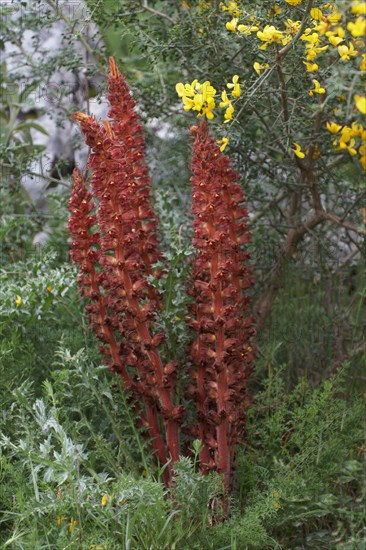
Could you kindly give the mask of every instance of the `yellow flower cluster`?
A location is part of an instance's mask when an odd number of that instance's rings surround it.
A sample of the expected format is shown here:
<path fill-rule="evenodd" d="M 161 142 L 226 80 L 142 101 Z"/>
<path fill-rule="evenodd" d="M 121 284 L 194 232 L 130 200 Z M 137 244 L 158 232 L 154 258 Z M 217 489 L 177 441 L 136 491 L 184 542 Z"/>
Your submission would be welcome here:
<path fill-rule="evenodd" d="M 261 24 L 252 12 L 245 20 L 245 11 L 240 9 L 239 2 L 231 2 L 221 3 L 222 11 L 226 12 L 233 18 L 225 24 L 227 29 L 235 34 L 254 35 L 261 42 L 260 49 L 265 50 L 270 46 L 276 51 L 290 42 L 296 34 L 299 39 L 304 45 L 304 57 L 303 64 L 307 73 L 317 73 L 320 69 L 323 58 L 318 57 L 328 51 L 343 63 L 355 60 L 356 64 L 353 69 L 366 72 L 366 44 L 365 40 L 366 32 L 366 2 L 355 0 L 349 3 L 345 13 L 342 13 L 335 2 L 325 3 L 319 7 L 313 7 L 310 11 L 310 22 L 299 37 L 298 32 L 301 27 L 301 21 L 284 18 L 282 26 L 277 23 Z M 365 145 L 365 132 L 355 134 L 354 126 L 339 126 L 340 138 L 336 139 L 333 143 L 337 150 L 344 150 L 353 155 L 358 154 L 361 165 L 366 170 Z M 309 97 L 324 96 L 327 92 L 325 84 L 314 77 L 309 92 Z M 366 114 L 366 100 L 365 96 L 355 95 L 354 99 L 356 107 L 362 114 Z M 284 12 L 284 6 L 274 4 L 268 14 L 272 19 Z M 258 75 L 270 67 L 269 63 L 255 61 L 253 68 Z M 231 119 L 230 100 L 223 94 L 220 106 L 227 109 L 227 121 Z M 293 151 L 298 158 L 305 158 L 300 145 L 295 143 Z M 300 6 L 303 2 L 299 0 L 285 0 L 285 3 L 292 7 Z"/>
<path fill-rule="evenodd" d="M 328 3 L 321 8 L 313 8 L 310 13 L 312 25 L 305 29 L 300 38 L 305 42 L 305 55 L 306 61 L 303 62 L 308 72 L 315 72 L 319 70 L 319 65 L 313 61 L 320 54 L 328 50 L 331 46 L 337 49 L 340 60 L 348 61 L 357 56 L 362 56 L 360 70 L 366 70 L 366 54 L 359 51 L 366 48 L 362 37 L 366 35 L 365 2 L 354 1 L 351 7 L 350 13 L 355 16 L 354 20 L 349 21 L 346 26 L 342 26 L 342 15 L 335 4 Z M 259 49 L 266 50 L 269 44 L 278 44 L 284 46 L 289 43 L 298 31 L 301 25 L 301 21 L 294 21 L 288 18 L 284 22 L 284 29 L 280 29 L 273 25 L 266 24 L 261 30 L 260 24 L 252 14 L 249 18 L 248 24 L 239 23 L 239 19 L 242 13 L 237 2 L 229 2 L 229 5 L 221 4 L 223 11 L 227 11 L 233 18 L 226 23 L 226 28 L 231 32 L 249 35 L 256 33 L 257 38 L 263 43 Z M 280 6 L 275 5 L 272 9 L 271 15 L 279 15 L 282 11 Z M 302 3 L 302 0 L 285 0 L 291 6 L 297 6 Z M 260 62 L 255 62 L 254 68 L 259 75 L 262 69 Z M 350 39 L 346 40 L 346 29 L 350 34 Z M 315 88 L 313 92 L 318 93 Z"/>
<path fill-rule="evenodd" d="M 333 142 L 333 145 L 337 151 L 342 151 L 347 152 L 352 156 L 359 155 L 359 161 L 364 170 L 366 170 L 366 127 L 365 129 L 361 123 L 353 122 L 351 126 L 345 125 L 343 126 L 334 122 L 326 122 L 326 129 L 336 137 Z M 366 98 L 365 96 L 364 101 L 366 106 Z"/>
<path fill-rule="evenodd" d="M 193 110 L 198 112 L 198 118 L 205 116 L 210 120 L 214 118 L 213 110 L 215 107 L 215 102 L 214 98 L 216 91 L 211 85 L 209 81 L 205 81 L 202 85 L 197 80 L 195 80 L 190 84 L 177 83 L 176 88 L 178 96 L 182 99 L 185 111 Z"/>
<path fill-rule="evenodd" d="M 260 43 L 259 50 L 272 50 L 275 55 L 295 38 L 294 44 L 303 44 L 303 56 L 302 64 L 311 77 L 318 72 L 329 67 L 329 55 L 323 55 L 327 52 L 331 55 L 332 63 L 336 60 L 342 63 L 352 62 L 352 70 L 355 74 L 359 71 L 366 71 L 366 2 L 355 0 L 348 2 L 343 13 L 335 2 L 325 3 L 310 9 L 310 23 L 304 29 L 302 21 L 283 16 L 291 8 L 297 14 L 299 6 L 303 12 L 303 0 L 285 0 L 281 3 L 272 5 L 268 13 L 272 23 L 261 22 L 256 15 L 254 9 L 247 10 L 243 8 L 240 1 L 223 0 L 220 4 L 221 10 L 231 18 L 226 23 L 226 29 L 237 36 L 255 37 Z M 176 90 L 183 103 L 185 111 L 196 111 L 199 118 L 205 117 L 209 120 L 213 119 L 217 100 L 219 108 L 224 109 L 223 124 L 233 121 L 235 110 L 235 101 L 242 95 L 238 74 L 234 76 L 221 93 L 216 94 L 216 90 L 208 80 L 202 84 L 196 80 L 189 84 L 177 83 Z M 337 151 L 344 151 L 359 158 L 362 167 L 366 170 L 366 132 L 361 124 L 354 122 L 349 126 L 333 122 L 327 124 L 327 130 L 336 135 L 333 144 Z M 311 79 L 308 95 L 313 98 L 326 97 L 327 91 L 325 83 L 319 77 Z M 294 143 L 292 151 L 296 157 L 303 159 L 311 149 L 314 160 L 320 153 L 319 148 L 308 148 L 303 152 L 299 143 Z M 354 94 L 355 111 L 366 115 L 366 97 Z M 262 72 L 270 68 L 270 61 L 263 60 L 254 62 L 253 69 L 260 76 Z M 227 136 L 217 141 L 222 152 L 226 147 L 229 141 Z M 283 19 L 281 24 L 273 20 L 282 14 Z M 342 113 L 342 109 L 332 109 L 336 116 Z M 346 101 L 340 95 L 338 101 Z M 328 102 L 322 100 L 323 106 Z M 300 37 L 299 30 L 303 29 Z"/>
<path fill-rule="evenodd" d="M 237 1 L 230 1 L 226 4 L 223 2 L 220 3 L 220 6 L 223 12 L 227 11 L 232 17 L 238 17 L 243 13 L 240 9 Z"/>
<path fill-rule="evenodd" d="M 185 111 L 198 111 L 197 118 L 205 117 L 210 120 L 214 118 L 213 111 L 216 105 L 215 100 L 216 90 L 208 80 L 201 85 L 198 80 L 194 80 L 191 84 L 186 84 L 180 83 L 176 84 L 176 90 L 178 95 L 182 100 Z M 227 83 L 226 87 L 229 89 L 230 98 L 226 90 L 222 90 L 221 97 L 220 108 L 225 109 L 224 116 L 224 123 L 230 122 L 233 118 L 234 110 L 233 101 L 241 96 L 241 89 L 238 75 L 234 75 L 231 82 Z"/>
<path fill-rule="evenodd" d="M 213 119 L 214 115 L 213 111 L 216 105 L 215 100 L 216 90 L 208 80 L 201 84 L 195 79 L 191 84 L 187 83 L 186 84 L 180 83 L 176 83 L 176 91 L 178 95 L 182 100 L 185 111 L 194 111 L 198 112 L 197 117 L 201 118 L 205 116 L 209 120 Z M 241 88 L 238 75 L 234 75 L 231 81 L 226 84 L 227 91 L 225 88 L 221 93 L 221 100 L 219 103 L 219 107 L 224 110 L 224 124 L 232 121 L 235 110 L 233 102 L 241 96 Z M 229 142 L 228 137 L 224 137 L 216 142 L 220 145 L 221 152 L 224 151 Z"/>

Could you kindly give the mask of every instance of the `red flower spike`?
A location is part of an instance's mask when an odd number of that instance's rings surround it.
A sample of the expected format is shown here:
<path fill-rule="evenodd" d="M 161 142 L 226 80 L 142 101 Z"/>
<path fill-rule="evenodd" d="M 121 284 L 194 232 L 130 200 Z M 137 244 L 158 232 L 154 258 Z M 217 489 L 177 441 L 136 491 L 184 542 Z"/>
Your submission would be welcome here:
<path fill-rule="evenodd" d="M 148 423 L 154 432 L 154 445 L 161 440 L 157 411 L 162 415 L 165 426 L 168 452 L 173 462 L 179 459 L 179 434 L 178 427 L 182 420 L 184 409 L 174 404 L 174 377 L 167 378 L 158 348 L 164 336 L 153 334 L 151 323 L 154 314 L 161 305 L 162 299 L 146 278 L 153 273 L 153 264 L 162 259 L 158 249 L 157 220 L 150 204 L 150 181 L 143 161 L 144 143 L 131 95 L 113 60 L 110 60 L 109 96 L 111 106 L 110 115 L 113 119 L 100 125 L 94 118 L 77 112 L 73 117 L 78 122 L 92 151 L 87 164 L 93 173 L 91 184 L 94 197 L 99 201 L 96 216 L 100 231 L 98 260 L 104 275 L 102 283 L 105 293 L 105 304 L 111 320 L 110 324 L 117 329 L 124 344 L 119 346 L 119 357 L 122 364 L 138 371 L 133 383 L 135 391 L 145 396 L 145 406 Z M 158 457 L 163 464 L 167 462 L 169 455 L 159 452 Z M 169 478 L 171 469 L 169 465 L 166 471 Z"/>
<path fill-rule="evenodd" d="M 91 299 L 94 304 L 89 316 L 93 330 L 99 334 L 101 340 L 109 342 L 109 348 L 103 347 L 104 354 L 109 356 L 109 361 L 118 371 L 127 389 L 131 389 L 131 380 L 119 356 L 117 343 L 108 323 L 108 318 L 104 299 L 101 293 L 96 268 L 100 255 L 100 250 L 94 248 L 99 239 L 99 234 L 90 232 L 91 228 L 96 227 L 96 215 L 91 213 L 96 209 L 91 194 L 84 183 L 82 175 L 76 168 L 73 173 L 74 183 L 69 204 L 71 215 L 68 226 L 72 239 L 71 257 L 74 262 L 79 265 L 84 276 L 79 278 L 80 293 Z"/>
<path fill-rule="evenodd" d="M 197 335 L 192 343 L 191 356 L 197 371 L 191 383 L 195 388 L 199 422 L 199 437 L 203 445 L 200 457 L 202 471 L 212 468 L 213 460 L 218 471 L 224 474 L 226 486 L 230 486 L 230 477 L 235 445 L 241 440 L 245 421 L 244 402 L 246 398 L 247 379 L 252 369 L 252 355 L 250 344 L 252 319 L 243 317 L 248 308 L 249 298 L 242 293 L 251 283 L 251 269 L 242 263 L 248 259 L 248 254 L 240 251 L 241 245 L 251 239 L 246 226 L 247 213 L 243 205 L 245 196 L 237 182 L 238 175 L 230 168 L 229 158 L 221 154 L 214 140 L 209 137 L 206 122 L 192 129 L 193 139 L 192 179 L 192 208 L 194 216 L 194 245 L 198 253 L 194 262 L 192 275 L 193 285 L 191 292 L 195 299 L 192 309 L 192 325 Z"/>

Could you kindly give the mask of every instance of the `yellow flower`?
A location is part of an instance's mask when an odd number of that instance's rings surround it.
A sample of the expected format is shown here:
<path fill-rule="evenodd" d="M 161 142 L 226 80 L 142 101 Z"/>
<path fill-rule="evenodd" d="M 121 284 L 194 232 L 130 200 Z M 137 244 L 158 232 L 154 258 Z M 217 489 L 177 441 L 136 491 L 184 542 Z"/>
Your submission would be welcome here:
<path fill-rule="evenodd" d="M 224 123 L 228 123 L 229 121 L 233 120 L 234 107 L 230 104 L 229 108 L 228 106 L 227 108 L 224 115 Z"/>
<path fill-rule="evenodd" d="M 351 9 L 352 13 L 358 14 L 361 15 L 366 15 L 366 2 L 354 2 Z"/>
<path fill-rule="evenodd" d="M 262 41 L 267 43 L 280 42 L 283 38 L 283 32 L 278 30 L 274 26 L 270 25 L 266 25 L 263 30 L 264 31 L 258 31 L 257 33 L 257 37 Z M 263 47 L 262 45 L 262 49 L 264 49 Z"/>
<path fill-rule="evenodd" d="M 314 25 L 314 30 L 320 34 L 322 36 L 326 34 L 329 29 L 330 25 L 330 23 L 329 21 L 322 19 L 324 20 L 319 21 L 317 25 Z"/>
<path fill-rule="evenodd" d="M 191 97 L 193 98 L 195 93 L 200 89 L 201 85 L 199 84 L 197 79 L 193 81 L 191 85 L 187 84 L 179 83 L 176 84 L 176 89 L 178 96 L 182 98 L 183 96 Z"/>
<path fill-rule="evenodd" d="M 314 89 L 309 91 L 309 95 L 313 97 L 314 93 L 320 94 L 324 94 L 326 93 L 326 89 L 321 87 L 319 81 L 315 79 L 313 79 Z"/>
<path fill-rule="evenodd" d="M 232 79 L 232 83 L 228 83 L 227 86 L 228 88 L 232 90 L 232 92 L 231 93 L 233 97 L 240 97 L 241 93 L 240 84 L 238 83 L 239 77 L 238 75 L 234 75 Z"/>
<path fill-rule="evenodd" d="M 352 135 L 352 130 L 349 126 L 345 125 L 342 129 L 341 132 L 341 136 L 340 140 L 343 142 L 346 142 L 350 140 L 353 134 Z"/>
<path fill-rule="evenodd" d="M 345 38 L 346 32 L 344 28 L 340 26 L 339 26 L 330 31 L 328 30 L 325 34 L 328 38 L 333 37 Z"/>
<path fill-rule="evenodd" d="M 21 296 L 17 295 L 16 300 L 15 298 L 15 303 L 17 307 L 20 307 L 22 303 L 22 299 Z"/>
<path fill-rule="evenodd" d="M 316 47 L 312 44 L 311 43 L 307 43 L 305 47 L 306 59 L 309 61 L 313 61 L 318 54 L 322 52 L 327 50 L 329 47 L 328 45 L 321 47 Z"/>
<path fill-rule="evenodd" d="M 362 136 L 363 132 L 363 128 L 362 124 L 358 124 L 357 122 L 353 122 L 351 126 L 351 135 L 354 137 Z"/>
<path fill-rule="evenodd" d="M 313 72 L 318 71 L 319 67 L 316 63 L 310 63 L 303 61 L 303 62 L 307 69 L 307 72 Z"/>
<path fill-rule="evenodd" d="M 348 150 L 349 154 L 353 156 L 357 154 L 357 152 L 355 148 L 354 149 L 355 144 L 355 140 L 353 137 L 347 144 L 347 142 L 342 140 L 342 138 L 341 137 L 339 144 L 339 150 L 344 150 L 342 149 Z"/>
<path fill-rule="evenodd" d="M 310 16 L 314 19 L 318 21 L 320 21 L 323 15 L 321 10 L 318 8 L 312 8 L 310 12 Z"/>
<path fill-rule="evenodd" d="M 328 39 L 332 46 L 336 47 L 341 43 L 345 40 L 344 39 L 338 36 L 329 36 Z"/>
<path fill-rule="evenodd" d="M 351 33 L 354 37 L 360 37 L 365 35 L 366 33 L 366 20 L 364 17 L 358 16 L 355 22 L 349 22 L 347 26 L 347 28 Z"/>
<path fill-rule="evenodd" d="M 186 96 L 183 96 L 182 99 L 184 106 L 184 110 L 187 111 L 191 110 L 200 111 L 202 108 L 203 103 L 202 94 L 196 94 L 193 99 L 190 98 Z"/>
<path fill-rule="evenodd" d="M 57 519 L 57 525 L 60 526 L 61 526 L 63 518 L 59 516 Z"/>
<path fill-rule="evenodd" d="M 205 81 L 202 85 L 202 93 L 203 101 L 207 101 L 215 96 L 216 92 L 216 89 L 211 85 L 210 81 Z"/>
<path fill-rule="evenodd" d="M 236 32 L 237 22 L 238 24 L 238 18 L 233 18 L 232 20 L 226 23 L 226 26 L 227 30 L 234 32 Z"/>
<path fill-rule="evenodd" d="M 226 137 L 225 137 L 220 140 L 217 140 L 217 143 L 222 146 L 220 146 L 220 151 L 223 153 L 226 147 L 229 142 L 229 139 Z"/>
<path fill-rule="evenodd" d="M 341 130 L 342 126 L 337 124 L 338 123 L 332 122 L 327 122 L 326 125 L 327 130 L 333 134 L 335 134 L 339 132 Z"/>
<path fill-rule="evenodd" d="M 259 76 L 261 72 L 261 71 L 266 69 L 269 68 L 269 64 L 268 63 L 260 64 L 259 62 L 255 62 L 253 65 L 254 70 L 256 71 Z"/>
<path fill-rule="evenodd" d="M 297 157 L 300 158 L 304 158 L 305 156 L 305 155 L 301 150 L 301 146 L 299 144 L 295 143 L 294 144 L 295 147 L 292 150 Z"/>
<path fill-rule="evenodd" d="M 344 38 L 346 34 L 346 32 L 344 28 L 340 26 L 338 26 L 337 28 L 336 26 L 335 32 L 339 37 Z"/>
<path fill-rule="evenodd" d="M 288 44 L 292 39 L 292 35 L 290 34 L 286 34 L 288 35 L 284 35 L 283 39 L 281 40 L 281 44 L 284 45 Z"/>
<path fill-rule="evenodd" d="M 202 105 L 201 110 L 203 111 L 198 114 L 198 118 L 203 118 L 201 117 L 206 116 L 208 120 L 212 120 L 214 117 L 214 113 L 212 112 L 215 107 L 215 102 L 213 98 L 208 98 L 204 105 Z"/>
<path fill-rule="evenodd" d="M 300 39 L 304 41 L 308 42 L 315 45 L 319 43 L 319 37 L 318 33 L 314 32 L 310 34 L 307 34 L 305 33 L 301 35 Z"/>
<path fill-rule="evenodd" d="M 221 109 L 222 108 L 225 108 L 231 105 L 231 101 L 228 97 L 227 94 L 228 93 L 224 90 L 221 95 L 221 98 L 222 100 L 219 105 Z"/>
<path fill-rule="evenodd" d="M 359 160 L 364 171 L 366 171 L 366 155 L 362 155 L 364 156 L 361 156 Z"/>
<path fill-rule="evenodd" d="M 193 104 L 192 110 L 199 111 L 202 109 L 203 105 L 203 98 L 202 94 L 196 94 L 193 99 L 194 106 Z"/>
<path fill-rule="evenodd" d="M 52 286 L 48 286 L 47 289 L 47 291 L 51 293 L 53 291 L 53 287 Z"/>
<path fill-rule="evenodd" d="M 258 31 L 259 29 L 259 27 L 254 25 L 247 25 L 240 24 L 237 28 L 242 34 L 246 35 L 250 35 L 253 33 Z"/>
<path fill-rule="evenodd" d="M 110 498 L 108 494 L 104 494 L 102 497 L 101 503 L 102 507 L 105 507 L 109 499 Z"/>
<path fill-rule="evenodd" d="M 350 60 L 351 57 L 357 56 L 358 52 L 354 49 L 354 47 L 352 43 L 351 42 L 349 46 L 344 45 L 338 46 L 338 52 L 340 56 L 343 61 Z"/>
<path fill-rule="evenodd" d="M 292 6 L 296 6 L 300 4 L 303 1 L 301 0 L 285 0 L 286 2 Z"/>
<path fill-rule="evenodd" d="M 342 14 L 336 9 L 334 9 L 334 10 L 327 18 L 330 22 L 334 24 L 338 22 L 342 18 Z"/>
<path fill-rule="evenodd" d="M 362 96 L 356 95 L 354 97 L 354 101 L 357 108 L 361 113 L 365 115 L 366 113 L 366 96 Z"/>
<path fill-rule="evenodd" d="M 176 90 L 179 97 L 181 97 L 185 111 L 193 110 L 200 114 L 196 115 L 200 118 L 205 116 L 209 119 L 215 118 L 212 111 L 215 107 L 215 102 L 213 98 L 216 93 L 216 91 L 208 80 L 201 84 L 197 80 L 193 80 L 192 84 L 186 84 L 180 83 L 176 84 Z"/>
<path fill-rule="evenodd" d="M 286 32 L 291 34 L 292 35 L 296 34 L 296 33 L 299 29 L 301 25 L 301 21 L 294 21 L 290 19 L 285 20 L 285 24 Z"/>

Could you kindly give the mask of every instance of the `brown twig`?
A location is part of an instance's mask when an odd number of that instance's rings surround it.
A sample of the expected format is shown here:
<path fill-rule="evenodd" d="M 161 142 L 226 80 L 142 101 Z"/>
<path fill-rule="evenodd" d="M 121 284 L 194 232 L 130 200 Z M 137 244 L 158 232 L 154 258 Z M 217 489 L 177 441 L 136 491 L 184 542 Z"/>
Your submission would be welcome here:
<path fill-rule="evenodd" d="M 147 0 L 141 0 L 140 4 L 141 4 L 142 9 L 151 13 L 155 16 L 162 18 L 168 21 L 170 24 L 175 25 L 176 21 L 168 15 L 164 13 L 154 9 L 149 6 L 148 5 Z"/>

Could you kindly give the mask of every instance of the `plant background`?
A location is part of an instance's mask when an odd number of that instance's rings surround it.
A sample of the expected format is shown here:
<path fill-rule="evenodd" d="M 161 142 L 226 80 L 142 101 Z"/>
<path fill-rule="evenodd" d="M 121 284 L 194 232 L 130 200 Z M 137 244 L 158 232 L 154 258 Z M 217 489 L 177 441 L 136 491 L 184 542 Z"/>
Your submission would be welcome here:
<path fill-rule="evenodd" d="M 100 0 L 56 2 L 45 0 L 27 2 L 9 1 L 1 3 L 1 49 L 0 235 L 1 257 L 0 283 L 1 455 L 1 544 L 10 548 L 237 548 L 310 548 L 365 549 L 365 360 L 363 336 L 365 321 L 365 239 L 346 228 L 327 224 L 309 232 L 282 270 L 271 314 L 259 335 L 257 368 L 252 383 L 253 405 L 249 417 L 247 444 L 239 451 L 231 520 L 215 526 L 215 504 L 222 490 L 218 478 L 199 479 L 193 463 L 183 459 L 178 465 L 175 500 L 166 500 L 160 478 L 115 378 L 100 363 L 96 343 L 90 334 L 76 286 L 76 272 L 68 260 L 67 209 L 72 168 L 84 165 L 87 154 L 79 134 L 68 118 L 76 110 L 86 110 L 103 117 L 106 109 L 104 97 L 107 55 L 114 55 L 136 98 L 146 131 L 148 161 L 153 182 L 155 207 L 160 219 L 162 244 L 171 263 L 170 282 L 176 293 L 162 322 L 173 327 L 170 336 L 178 353 L 184 353 L 187 336 L 183 322 L 169 320 L 184 317 L 186 302 L 184 283 L 191 251 L 188 125 L 195 122 L 193 115 L 183 114 L 175 90 L 176 82 L 209 79 L 219 89 L 236 73 L 242 74 L 251 102 L 231 129 L 229 153 L 240 175 L 253 223 L 252 259 L 255 270 L 254 303 L 265 291 L 289 224 L 284 213 L 290 196 L 299 185 L 297 166 L 273 146 L 284 132 L 280 119 L 265 132 L 258 113 L 264 112 L 270 89 L 249 95 L 256 76 L 251 69 L 257 54 L 250 42 L 237 44 L 224 28 L 227 18 L 217 2 L 147 2 Z M 330 170 L 324 157 L 319 184 L 326 204 L 362 225 L 360 208 L 365 206 L 365 185 L 359 169 L 349 156 Z M 353 76 L 346 66 L 337 65 L 332 82 L 344 93 Z M 291 122 L 297 132 L 306 134 L 308 110 L 294 112 Z M 293 84 L 307 92 L 308 82 L 300 73 Z M 255 8 L 264 15 L 272 2 L 259 2 Z M 222 127 L 215 122 L 210 130 L 220 139 Z M 274 79 L 273 108 L 278 111 Z M 295 76 L 298 61 L 290 60 Z"/>

